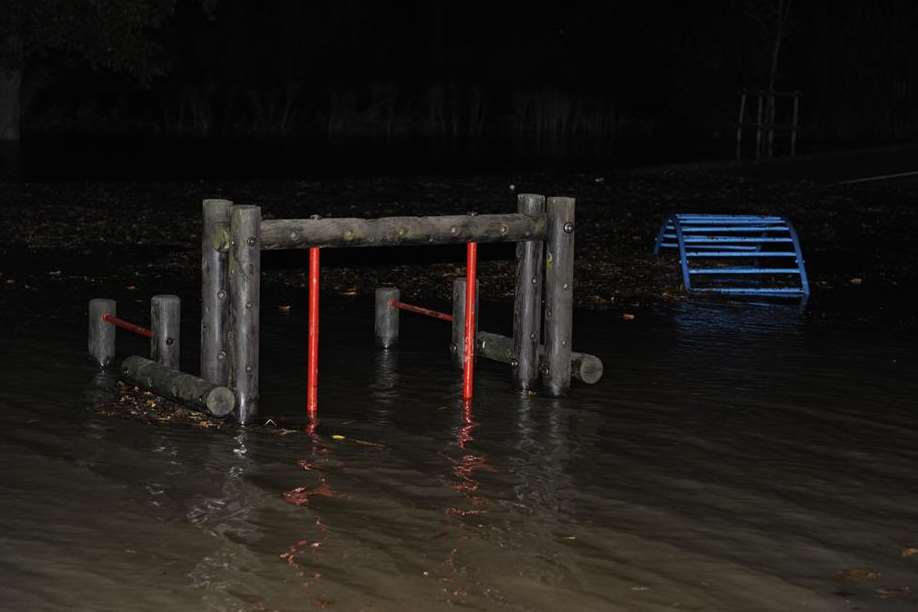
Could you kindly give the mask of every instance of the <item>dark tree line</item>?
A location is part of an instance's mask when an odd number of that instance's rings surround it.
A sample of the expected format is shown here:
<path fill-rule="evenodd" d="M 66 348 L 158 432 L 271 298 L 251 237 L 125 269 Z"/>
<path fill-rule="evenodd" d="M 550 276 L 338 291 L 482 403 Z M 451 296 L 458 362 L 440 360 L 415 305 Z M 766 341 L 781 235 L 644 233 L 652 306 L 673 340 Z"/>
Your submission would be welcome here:
<path fill-rule="evenodd" d="M 308 140 L 342 148 L 392 145 L 469 152 L 498 148 L 539 156 L 627 157 L 631 148 L 681 146 L 688 152 L 710 148 L 728 156 L 739 91 L 745 87 L 803 90 L 802 142 L 887 141 L 911 138 L 918 130 L 913 91 L 918 84 L 914 55 L 918 9 L 913 1 L 899 0 L 841 4 L 825 0 L 760 0 L 604 2 L 568 0 L 543 3 L 467 1 L 247 0 L 7 0 L 0 10 L 0 140 L 15 141 L 23 134 L 112 133 L 211 138 L 282 138 Z"/>

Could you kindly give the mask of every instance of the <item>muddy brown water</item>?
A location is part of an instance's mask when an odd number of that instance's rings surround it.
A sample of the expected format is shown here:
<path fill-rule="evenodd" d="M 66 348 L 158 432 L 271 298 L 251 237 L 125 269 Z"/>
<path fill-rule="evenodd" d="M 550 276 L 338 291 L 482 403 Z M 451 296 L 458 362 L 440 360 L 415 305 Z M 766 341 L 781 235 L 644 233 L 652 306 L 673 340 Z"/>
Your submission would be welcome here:
<path fill-rule="evenodd" d="M 2 339 L 0 401 L 0 610 L 292 610 L 322 608 L 356 610 L 912 610 L 918 595 L 918 548 L 918 369 L 913 340 L 877 325 L 852 328 L 803 316 L 793 306 L 697 303 L 650 311 L 629 322 L 599 311 L 576 313 L 576 349 L 601 355 L 606 377 L 596 386 L 576 386 L 570 399 L 521 398 L 510 389 L 507 367 L 484 363 L 478 370 L 477 397 L 468 412 L 457 399 L 461 383 L 445 349 L 449 330 L 441 322 L 404 315 L 400 349 L 383 354 L 372 347 L 372 319 L 366 299 L 323 303 L 320 424 L 313 436 L 298 428 L 282 436 L 275 427 L 204 431 L 185 425 L 153 425 L 97 415 L 90 405 L 112 393 L 112 380 L 87 362 L 82 308 L 59 307 L 49 320 L 25 313 Z M 303 420 L 303 310 L 283 314 L 267 296 L 263 319 L 263 415 L 287 423 Z M 186 305 L 185 366 L 196 369 L 195 316 Z M 501 332 L 508 307 L 483 305 L 483 326 Z M 143 342 L 121 336 L 121 354 L 144 351 Z"/>

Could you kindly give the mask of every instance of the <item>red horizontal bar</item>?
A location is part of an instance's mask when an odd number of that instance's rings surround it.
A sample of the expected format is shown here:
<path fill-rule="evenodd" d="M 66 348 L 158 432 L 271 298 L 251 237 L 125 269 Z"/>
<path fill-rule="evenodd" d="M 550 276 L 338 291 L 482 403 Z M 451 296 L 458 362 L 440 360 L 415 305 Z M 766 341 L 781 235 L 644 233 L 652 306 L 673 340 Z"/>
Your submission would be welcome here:
<path fill-rule="evenodd" d="M 103 320 L 115 326 L 145 337 L 153 337 L 153 332 L 149 329 L 140 326 L 118 318 L 110 314 L 107 313 L 102 315 L 102 320 Z"/>
<path fill-rule="evenodd" d="M 392 301 L 392 305 L 396 308 L 439 319 L 451 322 L 453 321 L 453 316 L 449 314 L 418 306 L 396 301 Z"/>

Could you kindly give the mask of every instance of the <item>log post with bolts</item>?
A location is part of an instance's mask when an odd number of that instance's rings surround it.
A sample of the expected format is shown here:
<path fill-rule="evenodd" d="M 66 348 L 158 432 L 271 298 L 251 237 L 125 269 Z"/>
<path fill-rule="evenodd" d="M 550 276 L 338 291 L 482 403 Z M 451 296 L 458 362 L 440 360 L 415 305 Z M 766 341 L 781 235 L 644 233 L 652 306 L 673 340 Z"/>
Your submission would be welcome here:
<path fill-rule="evenodd" d="M 150 359 L 168 368 L 179 370 L 180 354 L 180 314 L 181 306 L 180 297 L 173 295 L 156 295 L 151 298 L 151 327 L 153 335 L 150 340 L 151 344 Z"/>
<path fill-rule="evenodd" d="M 377 346 L 386 349 L 392 348 L 398 343 L 399 333 L 399 311 L 397 304 L 400 299 L 400 292 L 398 288 L 392 287 L 380 287 L 375 290 L 375 337 Z"/>
<path fill-rule="evenodd" d="M 203 203 L 202 258 L 201 263 L 202 284 L 201 321 L 201 342 L 200 365 L 201 378 L 218 385 L 225 385 L 229 382 L 226 339 L 229 319 L 228 276 L 230 214 L 232 202 L 221 199 L 207 199 Z"/>
<path fill-rule="evenodd" d="M 230 328 L 227 340 L 229 363 L 229 383 L 236 396 L 237 421 L 241 424 L 249 423 L 258 412 L 259 388 L 260 250 L 261 208 L 256 206 L 233 206 L 231 211 L 229 260 Z"/>
<path fill-rule="evenodd" d="M 104 319 L 105 315 L 117 316 L 117 308 L 115 300 L 98 298 L 89 301 L 89 321 L 88 350 L 95 362 L 101 367 L 108 367 L 114 359 L 115 353 L 116 328 Z"/>
<path fill-rule="evenodd" d="M 548 199 L 547 212 L 547 234 L 545 262 L 545 308 L 544 319 L 545 341 L 545 355 L 543 375 L 543 385 L 547 394 L 554 397 L 566 395 L 570 388 L 573 299 L 574 224 L 575 199 L 566 197 L 553 197 Z"/>
<path fill-rule="evenodd" d="M 512 367 L 514 384 L 518 390 L 528 391 L 533 389 L 538 378 L 538 369 L 539 365 L 537 353 L 540 344 L 542 288 L 542 273 L 543 241 L 539 240 L 519 241 L 516 246 L 516 285 L 514 297 L 513 336 L 513 356 L 510 362 Z M 545 199 L 543 195 L 522 194 L 518 195 L 518 213 L 536 217 L 544 215 Z"/>

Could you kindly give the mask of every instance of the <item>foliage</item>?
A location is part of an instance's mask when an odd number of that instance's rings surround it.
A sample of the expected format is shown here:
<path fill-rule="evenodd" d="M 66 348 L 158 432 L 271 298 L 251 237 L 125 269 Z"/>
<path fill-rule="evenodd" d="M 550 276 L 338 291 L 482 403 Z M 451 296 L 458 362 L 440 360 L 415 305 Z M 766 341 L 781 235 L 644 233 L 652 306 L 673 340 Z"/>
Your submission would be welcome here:
<path fill-rule="evenodd" d="M 69 60 L 83 60 L 93 68 L 128 72 L 146 84 L 155 76 L 162 73 L 165 67 L 160 45 L 150 34 L 164 24 L 174 13 L 176 0 L 5 0 L 0 10 L 0 34 L 3 40 L 3 62 L 7 69 L 22 69 L 31 59 L 57 52 Z"/>

